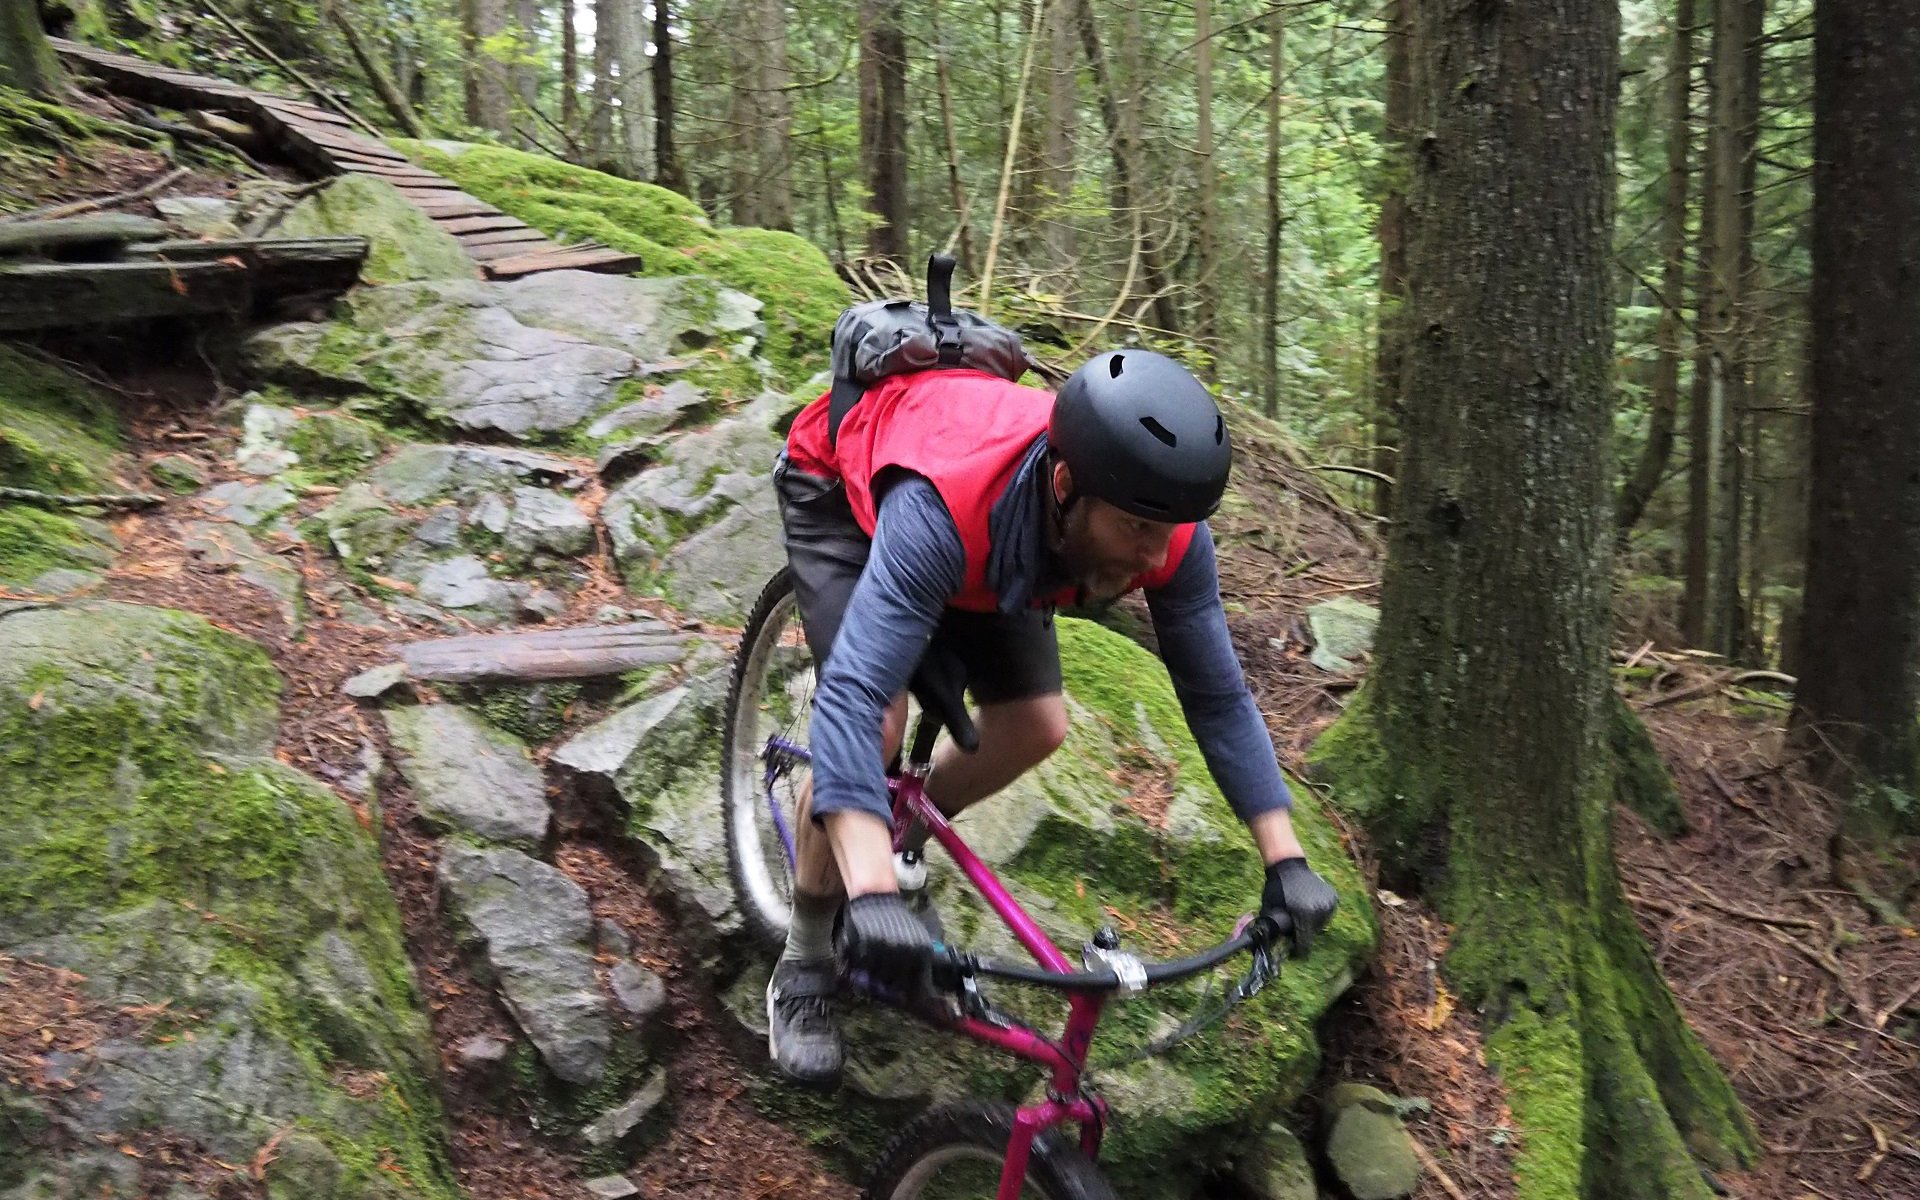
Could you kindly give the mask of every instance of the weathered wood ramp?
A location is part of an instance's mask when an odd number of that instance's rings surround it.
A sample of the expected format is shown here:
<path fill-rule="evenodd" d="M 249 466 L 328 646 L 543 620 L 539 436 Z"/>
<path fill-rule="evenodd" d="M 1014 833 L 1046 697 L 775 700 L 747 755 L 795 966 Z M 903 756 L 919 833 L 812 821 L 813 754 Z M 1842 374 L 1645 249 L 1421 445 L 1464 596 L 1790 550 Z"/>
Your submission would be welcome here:
<path fill-rule="evenodd" d="M 394 185 L 409 201 L 457 239 L 489 279 L 509 279 L 562 268 L 620 274 L 640 268 L 640 257 L 594 243 L 562 245 L 463 191 L 451 181 L 417 165 L 386 144 L 362 133 L 345 117 L 314 104 L 265 93 L 64 39 L 52 39 L 56 49 L 72 67 L 96 78 L 119 95 L 172 108 L 210 110 L 244 119 L 301 170 L 318 177 L 349 173 L 372 175 Z"/>
<path fill-rule="evenodd" d="M 639 667 L 680 661 L 687 651 L 685 638 L 661 622 L 647 620 L 634 623 L 515 633 L 467 636 L 411 642 L 399 648 L 406 679 L 451 683 L 481 680 L 540 680 L 588 678 L 619 674 Z"/>

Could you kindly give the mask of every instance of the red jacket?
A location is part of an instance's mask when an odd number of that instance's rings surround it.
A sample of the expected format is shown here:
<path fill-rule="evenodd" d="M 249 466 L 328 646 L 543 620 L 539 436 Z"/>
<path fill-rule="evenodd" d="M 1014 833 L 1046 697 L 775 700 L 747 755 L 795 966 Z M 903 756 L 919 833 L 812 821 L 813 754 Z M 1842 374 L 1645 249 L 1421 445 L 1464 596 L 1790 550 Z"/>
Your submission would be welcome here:
<path fill-rule="evenodd" d="M 1031 445 L 1046 430 L 1054 399 L 1052 393 L 1018 385 L 986 373 L 955 369 L 926 371 L 890 377 L 872 386 L 841 421 L 837 442 L 828 436 L 828 395 L 823 395 L 800 412 L 789 432 L 788 457 L 794 466 L 811 474 L 842 480 L 857 523 L 871 537 L 878 509 L 872 483 L 887 470 L 897 468 L 917 473 L 932 482 L 955 521 L 967 560 L 963 590 L 948 602 L 955 608 L 986 612 L 997 611 L 997 597 L 987 582 L 991 510 L 1012 479 Z M 1191 541 L 1195 526 L 1182 524 L 1174 534 L 1165 563 L 1155 571 L 1134 578 L 1129 589 L 1158 587 L 1172 579 Z M 1035 606 L 1070 604 L 1074 591 L 1070 588 L 1036 598 Z"/>

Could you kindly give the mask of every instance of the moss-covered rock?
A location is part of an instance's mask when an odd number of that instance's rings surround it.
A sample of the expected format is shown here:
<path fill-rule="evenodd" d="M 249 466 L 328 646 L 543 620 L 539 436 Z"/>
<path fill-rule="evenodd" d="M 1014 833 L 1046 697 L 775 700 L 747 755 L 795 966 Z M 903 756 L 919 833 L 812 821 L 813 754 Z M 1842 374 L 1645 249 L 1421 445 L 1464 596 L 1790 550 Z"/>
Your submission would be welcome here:
<path fill-rule="evenodd" d="M 507 148 L 395 140 L 394 145 L 425 166 L 458 182 L 466 190 L 559 240 L 595 240 L 643 256 L 645 275 L 708 275 L 761 301 L 770 333 L 768 352 L 784 385 L 793 387 L 826 365 L 828 335 L 849 294 L 824 254 L 802 238 L 782 231 L 714 226 L 691 200 L 666 189 Z"/>
<path fill-rule="evenodd" d="M 0 505 L 0 585 L 30 588 L 48 572 L 101 569 L 111 564 L 113 555 L 112 534 L 98 521 L 47 511 L 24 505 Z"/>
<path fill-rule="evenodd" d="M 110 401 L 77 377 L 0 343 L 0 485 L 56 492 L 88 492 L 111 479 L 124 439 L 120 420 Z"/>
<path fill-rule="evenodd" d="M 0 951 L 78 972 L 88 992 L 105 1004 L 166 1012 L 164 1027 L 110 1030 L 89 1052 L 54 1064 L 72 1086 L 62 1100 L 84 1142 L 144 1128 L 176 1133 L 228 1161 L 246 1163 L 265 1146 L 301 1134 L 310 1167 L 300 1178 L 326 1184 L 299 1194 L 340 1200 L 457 1195 L 444 1154 L 434 1077 L 438 1065 L 372 837 L 332 792 L 272 758 L 280 680 L 262 649 L 188 614 L 119 604 L 20 611 L 0 619 L 0 776 L 8 781 L 0 811 Z M 84 1166 L 52 1138 L 27 1148 L 31 1170 L 70 1182 Z"/>
<path fill-rule="evenodd" d="M 477 279 L 478 267 L 454 237 L 435 224 L 424 212 L 410 204 L 392 185 L 366 174 L 345 174 L 301 202 L 276 225 L 275 235 L 294 237 L 362 235 L 370 240 L 369 253 L 361 273 L 366 283 L 387 284 L 429 280 Z"/>

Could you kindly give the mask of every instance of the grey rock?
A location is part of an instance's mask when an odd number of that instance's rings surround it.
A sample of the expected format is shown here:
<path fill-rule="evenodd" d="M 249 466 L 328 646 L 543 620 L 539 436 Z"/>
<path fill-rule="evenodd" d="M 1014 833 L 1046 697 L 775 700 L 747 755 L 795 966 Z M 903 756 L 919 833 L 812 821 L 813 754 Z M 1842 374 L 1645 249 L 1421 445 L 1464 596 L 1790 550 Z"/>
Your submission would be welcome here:
<path fill-rule="evenodd" d="M 601 605 L 595 612 L 594 617 L 595 623 L 613 625 L 626 623 L 632 618 L 628 610 L 612 605 Z"/>
<path fill-rule="evenodd" d="M 351 697 L 363 699 L 378 698 L 405 682 L 407 675 L 405 663 L 393 662 L 370 668 L 355 675 L 342 686 L 342 692 Z"/>
<path fill-rule="evenodd" d="M 341 1196 L 346 1166 L 323 1141 L 308 1132 L 296 1130 L 284 1136 L 263 1169 L 268 1200 L 293 1200 Z"/>
<path fill-rule="evenodd" d="M 266 592 L 273 598 L 282 620 L 291 632 L 298 633 L 303 626 L 306 609 L 304 577 L 299 570 L 280 556 L 263 550 L 243 526 L 223 522 L 189 521 L 182 524 L 183 544 L 189 554 L 213 567 L 235 571 L 241 579 Z"/>
<path fill-rule="evenodd" d="M 644 1132 L 643 1125 L 665 1100 L 667 1091 L 666 1074 L 664 1068 L 655 1068 L 645 1084 L 624 1103 L 602 1115 L 582 1129 L 581 1138 L 592 1148 L 602 1150 L 625 1146 Z"/>
<path fill-rule="evenodd" d="M 1354 1103 L 1339 1110 L 1328 1139 L 1327 1156 L 1336 1176 L 1355 1200 L 1394 1200 L 1411 1195 L 1420 1183 L 1421 1167 L 1410 1137 L 1398 1117 L 1377 1111 L 1366 1103 Z"/>
<path fill-rule="evenodd" d="M 483 1074 L 498 1071 L 505 1066 L 511 1053 L 512 1043 L 506 1039 L 489 1035 L 476 1035 L 459 1042 L 454 1049 L 454 1058 L 462 1069 Z"/>
<path fill-rule="evenodd" d="M 434 549 L 447 549 L 458 545 L 460 540 L 461 522 L 460 512 L 456 506 L 449 504 L 435 507 L 424 521 L 415 528 L 413 537 L 416 542 Z"/>
<path fill-rule="evenodd" d="M 1360 1106 L 1377 1113 L 1388 1115 L 1397 1115 L 1399 1109 L 1395 1098 L 1378 1087 L 1353 1081 L 1342 1081 L 1329 1088 L 1322 1107 L 1330 1120 L 1346 1108 Z"/>
<path fill-rule="evenodd" d="M 1317 1200 L 1318 1194 L 1314 1173 L 1304 1147 L 1296 1136 L 1284 1125 L 1270 1124 L 1258 1135 L 1235 1163 L 1234 1176 L 1255 1200 Z"/>
<path fill-rule="evenodd" d="M 652 1020 L 667 1004 L 667 994 L 664 980 L 657 974 L 628 959 L 615 964 L 609 973 L 609 979 L 616 1001 L 623 1012 L 636 1023 L 643 1025 Z"/>
<path fill-rule="evenodd" d="M 612 1039 L 611 1019 L 598 982 L 590 949 L 593 925 L 585 891 L 556 869 L 511 849 L 482 850 L 451 842 L 444 850 L 438 870 L 439 883 L 452 911 L 478 945 L 509 1011 L 557 1077 L 575 1085 L 591 1085 L 604 1073 Z"/>
<path fill-rule="evenodd" d="M 187 197 L 162 197 L 152 202 L 158 214 L 172 226 L 187 237 L 205 239 L 234 239 L 242 236 L 238 224 L 239 204 L 233 200 L 218 197 L 191 196 Z"/>
<path fill-rule="evenodd" d="M 598 440 L 620 435 L 643 436 L 662 434 L 697 420 L 711 412 L 711 402 L 705 392 L 688 380 L 673 380 L 661 385 L 648 385 L 643 399 L 620 407 L 601 416 L 588 425 L 585 436 Z"/>
<path fill-rule="evenodd" d="M 421 600 L 445 608 L 463 610 L 481 610 L 498 618 L 510 618 L 515 611 L 524 588 L 493 578 L 483 560 L 470 555 L 463 555 L 430 565 L 418 582 L 418 595 Z"/>
<path fill-rule="evenodd" d="M 415 445 L 407 447 L 369 474 L 367 481 L 378 496 L 399 504 L 415 505 L 443 497 L 470 502 L 488 494 L 506 492 L 521 484 L 550 485 L 575 476 L 578 470 L 572 462 L 545 454 L 512 448 L 463 445 Z"/>
<path fill-rule="evenodd" d="M 517 612 L 522 617 L 529 620 L 548 621 L 564 615 L 568 605 L 563 597 L 547 589 L 534 587 L 519 596 Z"/>
<path fill-rule="evenodd" d="M 562 271 L 535 274 L 499 287 L 503 302 L 519 320 L 575 334 L 598 344 L 622 349 L 640 362 L 649 364 L 713 342 L 763 337 L 759 301 L 696 276 L 666 276 L 649 278 Z"/>
<path fill-rule="evenodd" d="M 1355 668 L 1355 659 L 1371 649 L 1379 616 L 1377 608 L 1351 597 L 1338 597 L 1308 607 L 1306 616 L 1315 646 L 1309 658 L 1313 665 L 1331 673 L 1346 674 Z"/>
<path fill-rule="evenodd" d="M 215 486 L 202 494 L 195 503 L 215 518 L 249 527 L 261 526 L 293 506 L 297 499 L 288 489 L 277 483 L 257 484 L 235 481 Z"/>
<path fill-rule="evenodd" d="M 183 494 L 195 491 L 205 486 L 208 478 L 205 467 L 197 460 L 187 455 L 174 453 L 160 456 L 148 463 L 148 474 L 160 485 L 176 493 Z"/>
<path fill-rule="evenodd" d="M 601 1200 L 621 1200 L 638 1195 L 640 1190 L 631 1180 L 622 1175 L 610 1175 L 587 1180 L 584 1185 L 589 1193 Z"/>
<path fill-rule="evenodd" d="M 632 953 L 632 939 L 618 922 L 605 918 L 598 918 L 595 923 L 595 945 L 597 954 L 617 959 L 624 959 Z"/>
<path fill-rule="evenodd" d="M 543 550 L 559 555 L 571 557 L 586 552 L 593 545 L 593 526 L 587 515 L 569 500 L 550 491 L 519 486 L 512 494 L 512 512 L 504 530 L 505 541 L 509 550 L 524 556 Z"/>
<path fill-rule="evenodd" d="M 775 406 L 759 403 L 707 430 L 677 437 L 663 453 L 663 460 L 616 488 L 601 510 L 620 566 L 634 590 L 661 595 L 692 616 L 725 623 L 738 623 L 766 581 L 768 564 L 782 561 L 778 515 L 768 476 L 781 441 L 771 429 Z"/>
<path fill-rule="evenodd" d="M 56 568 L 45 572 L 28 583 L 26 590 L 32 594 L 42 596 L 64 595 L 97 585 L 104 579 L 100 573 L 72 568 Z"/>
<path fill-rule="evenodd" d="M 469 515 L 469 521 L 495 535 L 504 535 L 512 516 L 512 510 L 504 497 L 498 494 L 490 494 L 483 497 Z"/>
<path fill-rule="evenodd" d="M 236 463 L 243 472 L 257 476 L 273 476 L 300 462 L 300 456 L 286 447 L 286 439 L 298 422 L 298 416 L 289 410 L 266 404 L 254 404 L 248 407 L 243 418 L 243 439 L 236 453 Z"/>
<path fill-rule="evenodd" d="M 537 848 L 547 836 L 551 817 L 539 768 L 528 759 L 524 745 L 457 705 L 437 704 L 388 709 L 384 715 L 400 769 L 410 785 L 422 818 L 437 828 L 454 830 L 491 841 Z"/>

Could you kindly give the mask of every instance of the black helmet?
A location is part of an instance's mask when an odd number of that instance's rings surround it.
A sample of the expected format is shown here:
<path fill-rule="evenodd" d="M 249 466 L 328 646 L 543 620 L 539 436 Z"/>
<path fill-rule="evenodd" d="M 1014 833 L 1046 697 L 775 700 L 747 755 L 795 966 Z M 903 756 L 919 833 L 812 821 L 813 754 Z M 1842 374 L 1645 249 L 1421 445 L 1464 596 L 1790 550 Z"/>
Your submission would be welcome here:
<path fill-rule="evenodd" d="M 1121 350 L 1100 354 L 1078 369 L 1059 390 L 1050 418 L 1049 443 L 1054 453 L 1070 468 L 1075 494 L 1095 496 L 1131 514 L 1156 521 L 1180 523 L 1200 521 L 1216 510 L 1228 481 L 1232 454 L 1223 419 L 1208 389 L 1177 361 L 1149 350 Z"/>

